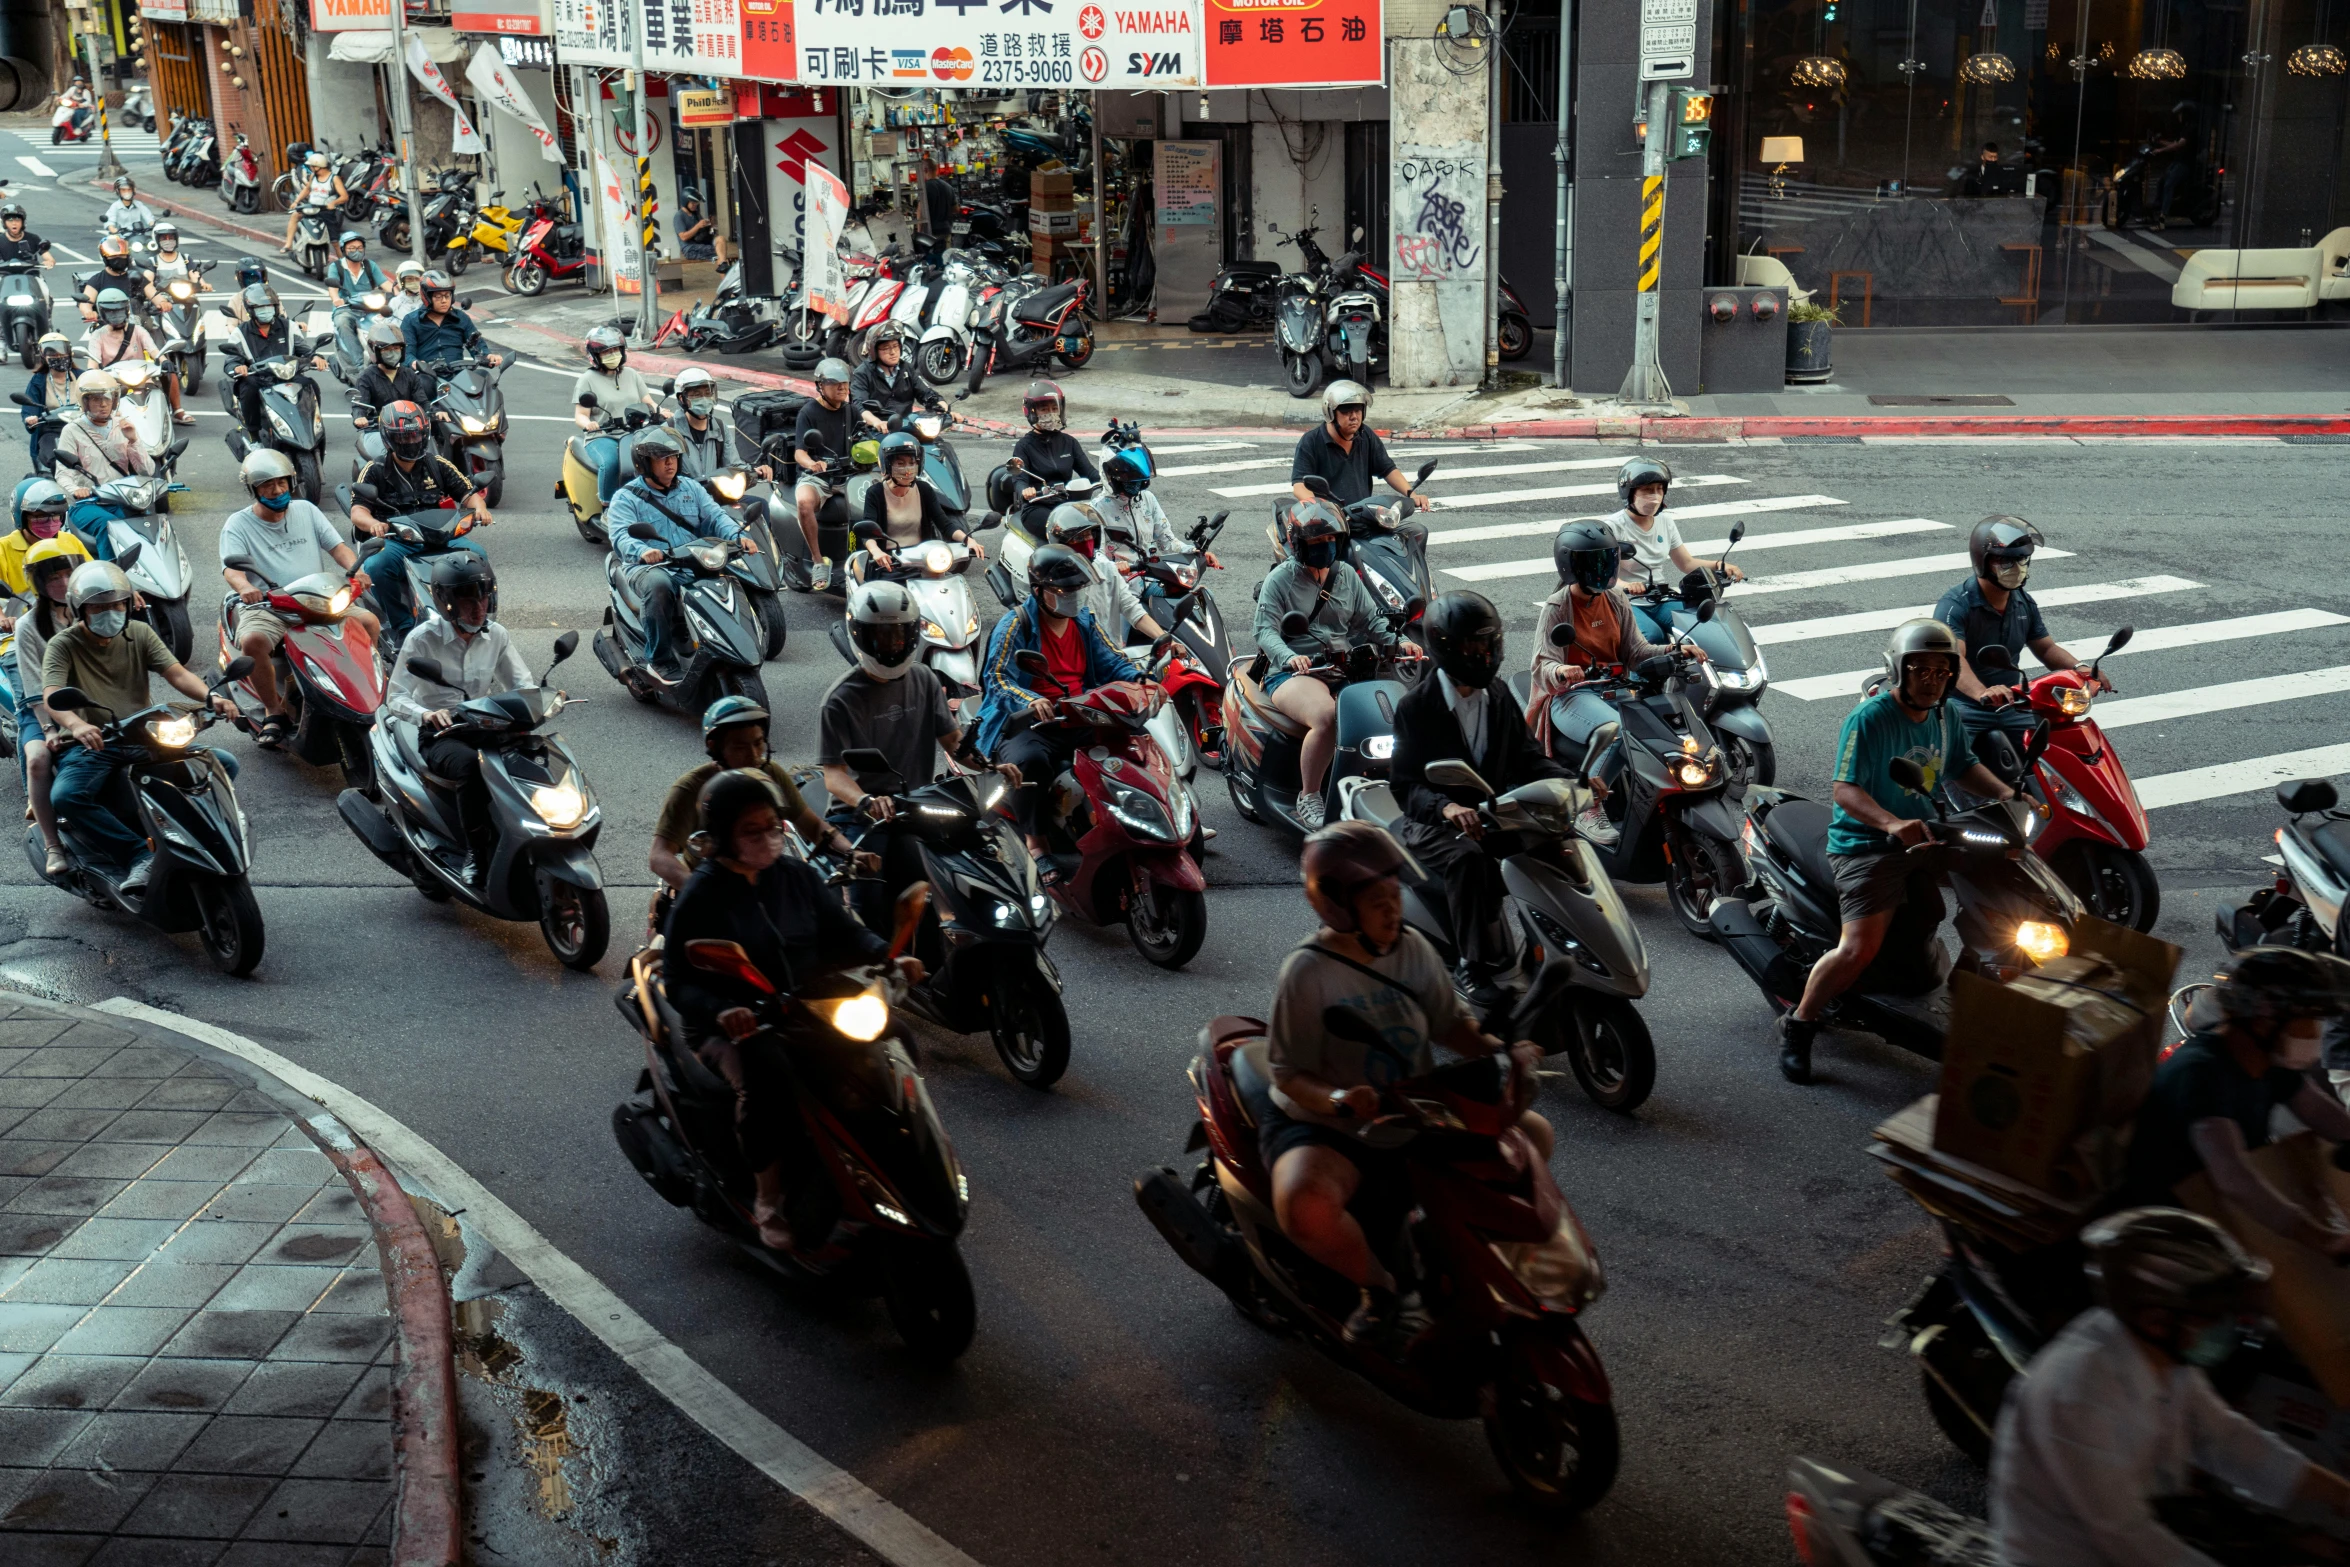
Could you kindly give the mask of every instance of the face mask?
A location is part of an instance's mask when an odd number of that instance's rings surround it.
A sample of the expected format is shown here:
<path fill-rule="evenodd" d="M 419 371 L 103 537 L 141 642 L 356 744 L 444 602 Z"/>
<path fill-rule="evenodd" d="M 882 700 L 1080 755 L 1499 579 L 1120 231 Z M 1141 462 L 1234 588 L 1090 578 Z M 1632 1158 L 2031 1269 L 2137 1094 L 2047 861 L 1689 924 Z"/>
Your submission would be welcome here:
<path fill-rule="evenodd" d="M 1088 560 L 1096 558 L 1098 546 L 1097 540 L 1090 534 L 1066 541 L 1067 546 Z"/>
<path fill-rule="evenodd" d="M 1031 428 L 1040 433 L 1058 433 L 1063 427 L 1062 415 L 1056 411 L 1039 412 L 1031 421 Z"/>
<path fill-rule="evenodd" d="M 890 476 L 892 484 L 901 489 L 912 488 L 918 477 L 918 471 L 911 465 L 901 464 L 892 468 Z"/>
<path fill-rule="evenodd" d="M 107 607 L 91 611 L 87 619 L 89 629 L 100 638 L 112 638 L 121 634 L 127 626 L 128 612 L 124 607 Z"/>
<path fill-rule="evenodd" d="M 697 397 L 686 400 L 686 407 L 689 414 L 697 418 L 708 418 L 714 411 L 716 399 L 709 397 Z"/>
<path fill-rule="evenodd" d="M 41 515 L 27 518 L 26 529 L 35 539 L 46 539 L 55 537 L 61 530 L 63 523 L 63 517 Z"/>
<path fill-rule="evenodd" d="M 380 366 L 388 371 L 396 371 L 401 364 L 403 355 L 401 350 L 389 349 L 378 351 L 377 359 Z"/>
<path fill-rule="evenodd" d="M 283 512 L 290 504 L 292 492 L 290 485 L 287 489 L 273 496 L 256 495 L 255 499 L 258 506 L 274 512 Z"/>
<path fill-rule="evenodd" d="M 252 313 L 256 323 L 264 327 L 274 324 L 277 314 L 276 307 L 265 305 L 255 307 Z"/>
<path fill-rule="evenodd" d="M 732 859 L 738 865 L 753 872 L 760 872 L 773 865 L 782 857 L 783 839 L 779 832 L 754 835 L 737 835 Z"/>
<path fill-rule="evenodd" d="M 601 368 L 608 372 L 616 373 L 624 364 L 624 354 L 618 350 L 606 353 L 599 353 L 597 361 Z"/>
<path fill-rule="evenodd" d="M 1063 618 L 1074 618 L 1081 607 L 1081 597 L 1078 593 L 1046 590 L 1042 593 L 1043 607 L 1050 613 Z"/>
<path fill-rule="evenodd" d="M 178 244 L 176 237 L 167 236 L 158 241 L 160 251 L 167 255 L 176 252 Z"/>
<path fill-rule="evenodd" d="M 1301 545 L 1298 554 L 1299 563 L 1309 568 L 1327 568 L 1333 565 L 1337 557 L 1337 546 L 1334 540 L 1317 540 Z"/>
<path fill-rule="evenodd" d="M 2003 589 L 2012 590 L 2022 587 L 2029 576 L 2029 560 L 2002 562 L 1995 567 L 1994 578 Z"/>
<path fill-rule="evenodd" d="M 105 266 L 108 271 L 116 273 L 124 272 L 128 266 L 128 257 L 105 257 Z"/>
<path fill-rule="evenodd" d="M 420 280 L 415 278 L 408 278 L 401 280 L 400 286 L 403 291 L 413 295 L 417 294 L 422 286 Z"/>
<path fill-rule="evenodd" d="M 2301 1021 L 2289 1026 L 2282 1036 L 2274 1056 L 2278 1065 L 2287 1069 L 2305 1071 L 2317 1065 L 2321 1056 L 2322 1028 L 2313 1021 Z"/>
<path fill-rule="evenodd" d="M 2206 1369 L 2218 1366 L 2231 1357 L 2240 1344 L 2242 1333 L 2240 1325 L 2232 1318 L 2214 1323 L 2200 1332 L 2179 1351 L 2180 1358 L 2190 1365 Z"/>

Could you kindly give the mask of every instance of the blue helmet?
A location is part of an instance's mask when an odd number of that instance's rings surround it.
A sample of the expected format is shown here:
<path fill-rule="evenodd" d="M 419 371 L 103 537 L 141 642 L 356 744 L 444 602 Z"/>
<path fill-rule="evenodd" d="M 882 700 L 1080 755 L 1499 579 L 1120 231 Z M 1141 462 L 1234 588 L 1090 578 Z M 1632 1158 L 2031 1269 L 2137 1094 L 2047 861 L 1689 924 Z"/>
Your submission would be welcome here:
<path fill-rule="evenodd" d="M 1129 497 L 1138 496 L 1149 489 L 1153 473 L 1153 463 L 1148 449 L 1139 444 L 1120 448 L 1104 460 L 1102 469 L 1105 481 L 1116 494 Z"/>
<path fill-rule="evenodd" d="M 756 724 L 764 727 L 770 724 L 770 713 L 746 695 L 732 694 L 720 698 L 706 709 L 702 719 L 702 731 L 705 747 L 714 757 L 716 738 L 721 730 L 741 725 Z"/>

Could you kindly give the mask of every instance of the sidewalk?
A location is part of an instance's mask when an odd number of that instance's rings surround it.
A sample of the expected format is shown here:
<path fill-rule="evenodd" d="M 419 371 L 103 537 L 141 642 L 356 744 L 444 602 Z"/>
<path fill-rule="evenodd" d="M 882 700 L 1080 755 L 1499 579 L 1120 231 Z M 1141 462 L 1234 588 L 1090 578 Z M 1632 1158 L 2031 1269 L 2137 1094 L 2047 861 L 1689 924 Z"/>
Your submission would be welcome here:
<path fill-rule="evenodd" d="M 0 993 L 0 1560 L 21 1567 L 155 1563 L 274 1567 L 457 1560 L 456 1462 L 446 1294 L 413 1210 L 370 1155 L 322 1113 L 298 1123 L 285 1102 L 163 1030 Z"/>

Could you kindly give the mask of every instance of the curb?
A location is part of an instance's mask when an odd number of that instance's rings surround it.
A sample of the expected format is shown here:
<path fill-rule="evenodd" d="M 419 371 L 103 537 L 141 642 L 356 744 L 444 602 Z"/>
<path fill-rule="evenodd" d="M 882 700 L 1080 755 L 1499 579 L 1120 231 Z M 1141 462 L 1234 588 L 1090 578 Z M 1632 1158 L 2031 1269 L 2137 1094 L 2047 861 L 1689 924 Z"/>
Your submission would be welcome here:
<path fill-rule="evenodd" d="M 2016 415 L 1886 416 L 1769 416 L 1517 421 L 1403 433 L 1416 438 L 1613 438 L 1660 442 L 1851 436 L 1932 437 L 2192 437 L 2350 434 L 2350 415 Z"/>

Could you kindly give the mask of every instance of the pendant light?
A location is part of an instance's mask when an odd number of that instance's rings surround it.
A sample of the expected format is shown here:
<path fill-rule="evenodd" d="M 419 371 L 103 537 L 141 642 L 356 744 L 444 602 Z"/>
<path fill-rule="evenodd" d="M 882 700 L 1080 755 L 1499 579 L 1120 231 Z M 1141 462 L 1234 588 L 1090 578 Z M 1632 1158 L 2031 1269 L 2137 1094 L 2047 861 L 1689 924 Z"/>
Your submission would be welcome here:
<path fill-rule="evenodd" d="M 1841 89 L 1847 80 L 1847 67 L 1843 61 L 1827 53 L 1825 37 L 1826 21 L 1837 0 L 1822 0 L 1815 32 L 1815 52 L 1799 59 L 1792 69 L 1790 79 L 1794 86 L 1828 90 Z"/>
<path fill-rule="evenodd" d="M 2293 74 L 2309 77 L 2341 77 L 2350 66 L 2342 49 L 2324 41 L 2328 28 L 2330 6 L 2326 0 L 2321 0 L 2317 13 L 2315 36 L 2312 42 L 2294 50 L 2288 57 L 2288 70 Z"/>
<path fill-rule="evenodd" d="M 2016 74 L 2015 65 L 2009 57 L 1990 47 L 1969 57 L 1961 66 L 1958 73 L 1964 81 L 1978 85 L 1992 85 L 2014 81 Z M 1979 23 L 1987 45 L 1995 40 L 1997 24 L 1996 0 L 1985 0 Z"/>

